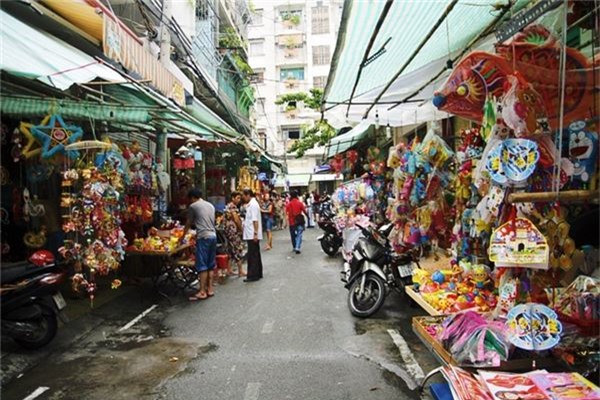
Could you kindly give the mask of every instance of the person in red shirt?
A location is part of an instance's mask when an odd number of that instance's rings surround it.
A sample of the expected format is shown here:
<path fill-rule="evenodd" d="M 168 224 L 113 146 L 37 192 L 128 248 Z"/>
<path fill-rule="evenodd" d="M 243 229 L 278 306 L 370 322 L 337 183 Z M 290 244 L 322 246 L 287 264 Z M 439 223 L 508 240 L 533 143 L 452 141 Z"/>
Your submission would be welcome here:
<path fill-rule="evenodd" d="M 301 254 L 302 236 L 306 222 L 305 214 L 306 210 L 305 206 L 298 198 L 298 193 L 295 191 L 291 191 L 291 199 L 287 205 L 286 208 L 292 244 L 295 254 Z"/>

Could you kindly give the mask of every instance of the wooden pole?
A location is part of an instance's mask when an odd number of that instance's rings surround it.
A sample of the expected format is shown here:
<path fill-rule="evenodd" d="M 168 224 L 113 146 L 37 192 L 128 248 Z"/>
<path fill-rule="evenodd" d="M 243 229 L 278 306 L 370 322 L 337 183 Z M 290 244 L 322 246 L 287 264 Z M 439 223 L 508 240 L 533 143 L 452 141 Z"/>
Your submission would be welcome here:
<path fill-rule="evenodd" d="M 600 192 L 588 190 L 568 190 L 570 191 L 557 192 L 522 192 L 509 194 L 508 198 L 508 202 L 512 204 L 516 203 L 531 202 L 547 202 L 558 201 L 566 203 L 581 202 L 591 201 L 597 203 L 600 197 Z"/>

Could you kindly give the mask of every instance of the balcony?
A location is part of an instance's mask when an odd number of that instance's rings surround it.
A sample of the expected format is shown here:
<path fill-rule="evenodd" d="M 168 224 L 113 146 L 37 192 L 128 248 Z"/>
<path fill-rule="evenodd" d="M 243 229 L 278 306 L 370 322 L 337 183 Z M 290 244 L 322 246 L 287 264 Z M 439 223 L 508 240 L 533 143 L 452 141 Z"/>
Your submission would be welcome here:
<path fill-rule="evenodd" d="M 276 65 L 302 65 L 306 64 L 306 49 L 304 46 L 300 47 L 288 47 L 278 46 L 276 53 Z"/>

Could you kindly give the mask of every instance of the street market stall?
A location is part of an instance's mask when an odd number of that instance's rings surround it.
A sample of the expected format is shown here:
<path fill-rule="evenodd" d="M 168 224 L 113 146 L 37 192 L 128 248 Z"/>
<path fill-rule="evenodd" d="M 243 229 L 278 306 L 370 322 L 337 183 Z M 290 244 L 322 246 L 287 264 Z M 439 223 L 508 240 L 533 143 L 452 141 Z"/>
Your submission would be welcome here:
<path fill-rule="evenodd" d="M 412 323 L 416 334 L 444 365 L 514 371 L 534 371 L 543 375 L 542 367 L 579 372 L 595 381 L 598 375 L 599 278 L 598 247 L 598 130 L 600 101 L 598 97 L 597 12 L 593 5 L 565 1 L 513 2 L 490 11 L 484 3 L 477 8 L 465 1 L 445 1 L 425 10 L 405 1 L 345 6 L 341 32 L 324 98 L 324 115 L 333 123 L 360 122 L 360 126 L 387 121 L 393 126 L 427 124 L 426 134 L 398 138 L 388 155 L 387 168 L 392 184 L 387 201 L 387 220 L 396 225 L 389 239 L 398 250 L 407 245 L 423 247 L 434 261 L 413 271 L 413 284 L 405 292 L 432 317 L 416 317 Z M 484 385 L 480 397 L 455 389 L 453 398 L 564 398 L 551 394 L 553 386 L 545 386 L 537 397 L 501 397 L 491 385 Z M 446 367 L 443 374 L 450 382 L 463 372 Z M 583 380 L 590 398 L 597 398 L 597 388 Z M 531 385 L 531 395 L 542 386 Z M 584 33 L 590 37 L 589 41 L 579 40 Z"/>

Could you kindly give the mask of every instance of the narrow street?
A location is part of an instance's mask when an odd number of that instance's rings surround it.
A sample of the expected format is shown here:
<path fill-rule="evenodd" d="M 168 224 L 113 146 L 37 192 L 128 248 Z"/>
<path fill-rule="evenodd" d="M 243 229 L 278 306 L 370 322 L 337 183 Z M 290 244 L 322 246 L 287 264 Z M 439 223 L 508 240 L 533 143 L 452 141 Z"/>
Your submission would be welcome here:
<path fill-rule="evenodd" d="M 14 376 L 2 390 L 2 399 L 22 399 L 41 390 L 37 399 L 241 399 L 245 400 L 292 399 L 419 399 L 416 382 L 437 364 L 412 334 L 409 318 L 421 311 L 411 307 L 397 294 L 390 295 L 383 310 L 375 318 L 360 321 L 351 316 L 346 305 L 346 291 L 339 280 L 341 258 L 329 258 L 321 251 L 316 238 L 320 231 L 313 229 L 306 232 L 303 254 L 297 255 L 291 253 L 287 232 L 275 232 L 274 250 L 262 254 L 265 267 L 264 280 L 246 284 L 237 278 L 230 278 L 225 284 L 217 286 L 217 296 L 207 301 L 189 304 L 181 294 L 173 297 L 172 304 L 156 295 L 148 288 L 134 288 L 109 304 L 94 310 L 90 315 L 61 328 L 58 339 L 45 350 L 46 354 L 37 358 L 7 343 L 2 356 L 3 375 L 10 371 Z M 88 324 L 87 334 L 73 332 L 74 326 L 80 329 Z M 409 349 L 400 351 L 397 342 L 405 340 Z M 26 363 L 29 369 L 18 372 Z"/>

